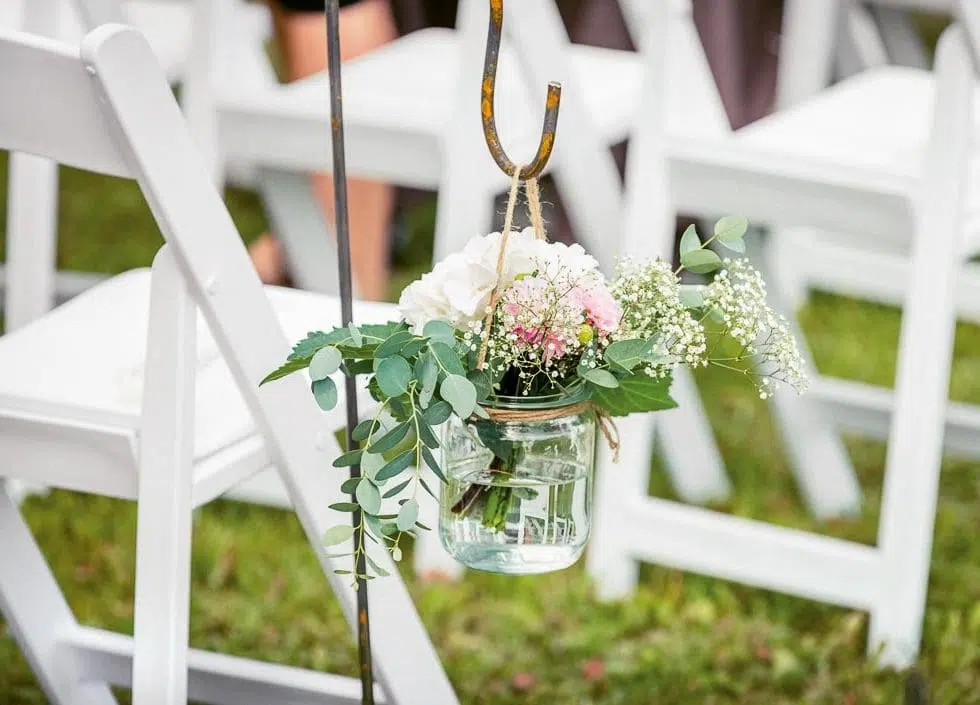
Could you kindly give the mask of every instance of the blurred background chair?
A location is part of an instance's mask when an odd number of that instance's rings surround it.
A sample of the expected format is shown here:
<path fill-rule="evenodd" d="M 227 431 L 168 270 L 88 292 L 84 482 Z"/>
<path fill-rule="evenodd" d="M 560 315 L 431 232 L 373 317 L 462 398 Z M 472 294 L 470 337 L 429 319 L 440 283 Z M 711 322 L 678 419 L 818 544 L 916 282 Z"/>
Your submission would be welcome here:
<path fill-rule="evenodd" d="M 919 651 L 941 456 L 945 448 L 977 454 L 980 411 L 947 401 L 957 283 L 964 259 L 975 179 L 971 164 L 976 144 L 974 50 L 979 26 L 975 14 L 970 23 L 972 43 L 959 25 L 943 35 L 935 76 L 923 71 L 921 93 L 895 90 L 870 94 L 863 74 L 760 121 L 719 142 L 686 140 L 663 129 L 663 122 L 647 121 L 636 130 L 629 172 L 625 250 L 647 251 L 651 199 L 676 210 L 709 214 L 743 213 L 778 237 L 791 226 L 849 233 L 856 240 L 901 242 L 910 250 L 909 265 L 900 279 L 904 305 L 895 391 L 822 377 L 811 367 L 812 388 L 805 403 L 786 390 L 775 401 L 776 420 L 789 454 L 827 458 L 828 445 L 815 446 L 814 434 L 833 427 L 889 438 L 888 454 L 877 546 L 868 546 L 782 528 L 647 497 L 648 478 L 640 461 L 650 448 L 628 443 L 627 461 L 612 467 L 607 458 L 598 476 L 596 532 L 588 557 L 589 572 L 607 598 L 628 595 L 635 586 L 637 561 L 654 562 L 870 612 L 869 652 L 883 646 L 883 663 L 899 666 L 911 664 Z M 649 78 L 645 104 L 663 104 L 662 80 Z M 825 103 L 836 96 L 860 97 L 862 103 Z M 756 261 L 771 262 L 760 242 L 755 241 Z M 913 105 L 919 110 L 911 122 L 902 119 Z"/>

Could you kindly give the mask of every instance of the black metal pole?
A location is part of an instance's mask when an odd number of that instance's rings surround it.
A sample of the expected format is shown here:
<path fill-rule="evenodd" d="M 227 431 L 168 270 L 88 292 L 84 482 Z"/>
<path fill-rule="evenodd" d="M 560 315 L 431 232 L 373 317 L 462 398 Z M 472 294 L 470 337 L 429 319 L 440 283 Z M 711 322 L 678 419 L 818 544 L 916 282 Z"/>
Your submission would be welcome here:
<path fill-rule="evenodd" d="M 326 0 L 326 28 L 333 164 L 333 179 L 335 195 L 335 227 L 338 255 L 339 277 L 342 323 L 347 326 L 353 322 L 350 244 L 341 78 L 341 59 L 339 29 L 339 0 Z M 363 577 L 366 573 L 365 553 L 361 550 L 357 555 L 355 566 L 357 593 L 357 619 L 360 679 L 362 686 L 362 705 L 374 705 L 373 677 L 367 581 Z M 352 435 L 358 419 L 355 376 L 347 375 L 345 381 L 347 428 L 346 435 L 348 449 L 353 450 L 356 445 Z M 365 545 L 364 533 L 365 529 L 361 511 L 353 512 L 354 539 L 360 547 Z M 360 466 L 351 467 L 350 476 L 357 479 L 361 476 Z"/>

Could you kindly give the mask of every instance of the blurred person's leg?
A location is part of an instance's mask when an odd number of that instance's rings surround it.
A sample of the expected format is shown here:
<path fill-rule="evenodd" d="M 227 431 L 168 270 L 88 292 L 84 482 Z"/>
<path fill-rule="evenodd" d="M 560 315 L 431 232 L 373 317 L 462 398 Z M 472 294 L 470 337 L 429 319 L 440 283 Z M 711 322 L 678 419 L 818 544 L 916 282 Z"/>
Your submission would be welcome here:
<path fill-rule="evenodd" d="M 373 301 L 386 296 L 389 270 L 390 228 L 394 204 L 394 189 L 387 184 L 353 178 L 348 180 L 348 192 L 353 272 L 360 296 Z M 327 65 L 324 8 L 324 0 L 269 0 L 273 15 L 276 34 L 286 80 L 291 82 L 324 71 Z M 341 0 L 340 37 L 342 61 L 346 61 L 382 46 L 396 38 L 397 34 L 389 0 Z M 280 245 L 273 236 L 267 234 L 258 239 L 251 248 L 253 262 L 262 280 L 267 283 L 280 284 L 287 280 L 285 261 Z M 313 175 L 315 190 L 331 222 L 334 210 L 332 177 L 328 174 Z"/>

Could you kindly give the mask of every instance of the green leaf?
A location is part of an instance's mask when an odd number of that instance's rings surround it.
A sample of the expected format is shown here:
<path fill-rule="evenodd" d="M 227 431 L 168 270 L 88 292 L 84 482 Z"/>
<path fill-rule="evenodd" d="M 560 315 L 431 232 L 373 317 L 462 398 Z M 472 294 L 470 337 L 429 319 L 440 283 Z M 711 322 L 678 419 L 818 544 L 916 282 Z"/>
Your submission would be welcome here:
<path fill-rule="evenodd" d="M 705 287 L 701 285 L 681 285 L 679 288 L 679 298 L 682 304 L 687 308 L 699 308 L 704 306 L 704 298 L 703 294 Z"/>
<path fill-rule="evenodd" d="M 593 389 L 592 400 L 606 410 L 613 416 L 625 416 L 633 413 L 659 411 L 675 408 L 677 404 L 669 395 L 671 380 L 669 375 L 662 379 L 656 379 L 644 373 L 637 373 L 622 379 L 618 388 L 612 389 L 597 387 Z"/>
<path fill-rule="evenodd" d="M 407 435 L 411 425 L 409 422 L 403 422 L 394 427 L 375 441 L 369 445 L 371 452 L 381 454 L 389 451 L 396 447 Z"/>
<path fill-rule="evenodd" d="M 375 358 L 385 358 L 397 354 L 406 343 L 413 339 L 412 333 L 408 331 L 403 330 L 394 333 L 378 346 L 374 354 Z"/>
<path fill-rule="evenodd" d="M 439 375 L 439 367 L 433 353 L 427 353 L 420 357 L 416 365 L 416 377 L 421 383 L 421 390 L 419 396 L 419 404 L 424 408 L 428 406 L 436 387 Z"/>
<path fill-rule="evenodd" d="M 440 342 L 450 346 L 456 345 L 455 330 L 453 326 L 446 321 L 438 320 L 433 320 L 426 323 L 423 329 L 423 335 L 435 342 Z"/>
<path fill-rule="evenodd" d="M 341 488 L 342 492 L 349 495 L 354 493 L 360 481 L 360 478 L 349 478 L 342 483 Z"/>
<path fill-rule="evenodd" d="M 376 475 L 381 468 L 385 465 L 385 460 L 383 456 L 375 452 L 364 452 L 361 459 L 360 466 L 363 475 L 372 479 L 376 479 Z"/>
<path fill-rule="evenodd" d="M 344 367 L 346 374 L 353 376 L 373 373 L 373 358 L 344 363 Z"/>
<path fill-rule="evenodd" d="M 383 498 L 386 499 L 393 497 L 403 491 L 411 482 L 413 478 L 409 478 L 390 489 L 383 494 Z"/>
<path fill-rule="evenodd" d="M 398 355 L 383 358 L 377 370 L 377 378 L 381 391 L 389 397 L 398 397 L 405 393 L 412 378 L 412 370 L 407 361 Z"/>
<path fill-rule="evenodd" d="M 325 532 L 323 539 L 323 546 L 333 546 L 341 544 L 350 540 L 354 533 L 354 527 L 347 525 L 338 525 L 332 527 Z"/>
<path fill-rule="evenodd" d="M 608 370 L 596 368 L 584 369 L 580 374 L 586 380 L 599 387 L 614 389 L 620 385 L 619 380 Z"/>
<path fill-rule="evenodd" d="M 447 479 L 441 468 L 428 448 L 422 447 L 422 455 L 426 465 L 433 471 L 441 482 L 448 483 Z M 421 480 L 422 485 L 429 493 L 434 495 L 430 489 L 425 485 L 424 480 Z"/>
<path fill-rule="evenodd" d="M 489 378 L 485 371 L 481 370 L 472 370 L 465 375 L 474 385 L 477 391 L 477 400 L 482 402 L 488 398 L 492 390 L 492 386 Z"/>
<path fill-rule="evenodd" d="M 340 512 L 353 512 L 359 510 L 359 505 L 349 502 L 342 502 L 329 505 L 329 509 Z"/>
<path fill-rule="evenodd" d="M 375 423 L 375 419 L 368 419 L 359 423 L 355 428 L 352 435 L 355 441 L 361 442 L 367 439 L 374 428 Z"/>
<path fill-rule="evenodd" d="M 410 358 L 414 358 L 428 345 L 428 341 L 423 338 L 414 338 L 407 343 L 401 348 L 400 353 L 403 357 Z"/>
<path fill-rule="evenodd" d="M 440 394 L 443 399 L 451 404 L 454 412 L 461 418 L 466 418 L 472 414 L 477 402 L 477 389 L 467 378 L 460 375 L 452 374 L 441 383 Z"/>
<path fill-rule="evenodd" d="M 696 225 L 692 224 L 687 227 L 682 236 L 679 248 L 681 257 L 698 250 L 702 249 L 702 244 L 698 235 Z"/>
<path fill-rule="evenodd" d="M 330 334 L 320 331 L 312 331 L 308 333 L 306 337 L 297 343 L 293 348 L 291 353 L 288 358 L 290 361 L 309 360 L 318 350 L 328 345 L 335 344 L 341 341 L 346 335 L 346 329 L 333 330 Z"/>
<path fill-rule="evenodd" d="M 372 535 L 379 537 L 383 535 L 381 522 L 379 518 L 370 514 L 364 514 L 363 519 L 367 527 L 370 531 L 370 533 L 366 532 L 366 535 Z"/>
<path fill-rule="evenodd" d="M 691 252 L 681 257 L 681 263 L 684 268 L 693 273 L 708 273 L 717 269 L 722 265 L 721 259 L 714 251 L 707 249 L 700 249 Z"/>
<path fill-rule="evenodd" d="M 412 449 L 402 453 L 386 464 L 378 471 L 375 478 L 377 483 L 381 484 L 401 473 L 413 463 L 415 456 L 415 451 Z"/>
<path fill-rule="evenodd" d="M 363 345 L 363 338 L 359 330 L 353 322 L 348 325 L 348 331 L 350 335 L 350 339 L 355 347 L 359 347 Z"/>
<path fill-rule="evenodd" d="M 396 332 L 402 330 L 407 330 L 409 326 L 403 321 L 391 321 L 381 324 L 366 324 L 359 326 L 359 330 L 363 338 L 368 338 L 367 344 L 377 344 L 385 340 Z"/>
<path fill-rule="evenodd" d="M 425 423 L 430 426 L 436 426 L 442 424 L 449 418 L 452 413 L 453 409 L 451 405 L 445 401 L 440 401 L 429 406 L 422 414 L 422 418 Z"/>
<path fill-rule="evenodd" d="M 432 430 L 426 423 L 420 423 L 418 427 L 418 432 L 419 438 L 426 447 L 434 449 L 439 447 L 439 442 Z"/>
<path fill-rule="evenodd" d="M 744 240 L 739 239 L 726 242 L 722 242 L 721 244 L 728 249 L 743 255 L 746 251 L 746 246 Z"/>
<path fill-rule="evenodd" d="M 425 491 L 425 492 L 438 501 L 439 497 L 431 490 L 425 480 L 420 475 L 419 482 L 422 487 Z"/>
<path fill-rule="evenodd" d="M 358 464 L 361 458 L 362 452 L 361 450 L 356 450 L 354 451 L 346 452 L 333 461 L 333 466 L 338 468 L 345 467 L 351 467 Z"/>
<path fill-rule="evenodd" d="M 364 554 L 366 561 L 372 570 L 380 577 L 388 577 L 389 573 L 378 565 L 366 552 Z"/>
<path fill-rule="evenodd" d="M 431 531 L 431 528 L 421 522 L 417 521 L 415 525 L 419 527 L 421 529 L 427 531 Z"/>
<path fill-rule="evenodd" d="M 413 527 L 418 519 L 419 507 L 418 503 L 414 500 L 409 500 L 402 505 L 399 511 L 397 519 L 397 526 L 400 531 L 407 531 Z"/>
<path fill-rule="evenodd" d="M 650 340 L 638 339 L 629 339 L 614 342 L 607 347 L 603 354 L 606 361 L 619 367 L 628 372 L 633 370 L 640 363 L 648 359 L 653 349 L 653 344 Z M 590 380 L 598 384 L 595 380 Z"/>
<path fill-rule="evenodd" d="M 435 357 L 441 370 L 450 375 L 465 375 L 466 371 L 457 354 L 450 346 L 442 342 L 435 341 L 430 343 L 430 349 Z"/>
<path fill-rule="evenodd" d="M 317 403 L 320 408 L 325 411 L 330 411 L 336 406 L 338 399 L 338 394 L 336 385 L 332 379 L 328 377 L 312 383 L 312 392 Z"/>
<path fill-rule="evenodd" d="M 339 350 L 333 346 L 327 346 L 319 350 L 312 358 L 309 365 L 309 372 L 313 381 L 318 381 L 326 378 L 335 373 L 340 367 L 342 360 L 342 356 Z"/>
<path fill-rule="evenodd" d="M 292 359 L 269 374 L 261 381 L 259 387 L 269 382 L 277 380 L 304 369 L 308 367 L 310 363 L 309 358 L 302 358 L 298 359 Z"/>
<path fill-rule="evenodd" d="M 361 479 L 355 494 L 358 503 L 364 512 L 371 515 L 376 515 L 380 511 L 381 505 L 381 495 L 379 489 L 366 477 Z"/>
<path fill-rule="evenodd" d="M 725 244 L 736 241 L 741 240 L 747 231 L 748 227 L 748 220 L 743 216 L 725 216 L 718 220 L 714 227 L 714 236 L 721 242 Z"/>

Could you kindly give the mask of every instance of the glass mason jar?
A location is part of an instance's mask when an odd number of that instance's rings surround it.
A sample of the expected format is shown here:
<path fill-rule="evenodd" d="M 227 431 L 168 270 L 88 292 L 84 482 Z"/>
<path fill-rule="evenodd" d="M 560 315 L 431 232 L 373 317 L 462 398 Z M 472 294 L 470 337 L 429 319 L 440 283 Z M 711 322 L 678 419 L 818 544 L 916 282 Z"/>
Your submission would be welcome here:
<path fill-rule="evenodd" d="M 451 417 L 443 431 L 443 469 L 449 483 L 442 483 L 439 534 L 444 547 L 457 561 L 473 569 L 506 574 L 537 574 L 563 569 L 577 562 L 590 538 L 596 428 L 593 411 L 581 408 L 585 390 L 581 388 L 558 395 L 532 398 L 496 397 L 489 408 L 514 412 L 545 413 L 547 420 L 527 419 L 500 421 Z"/>

